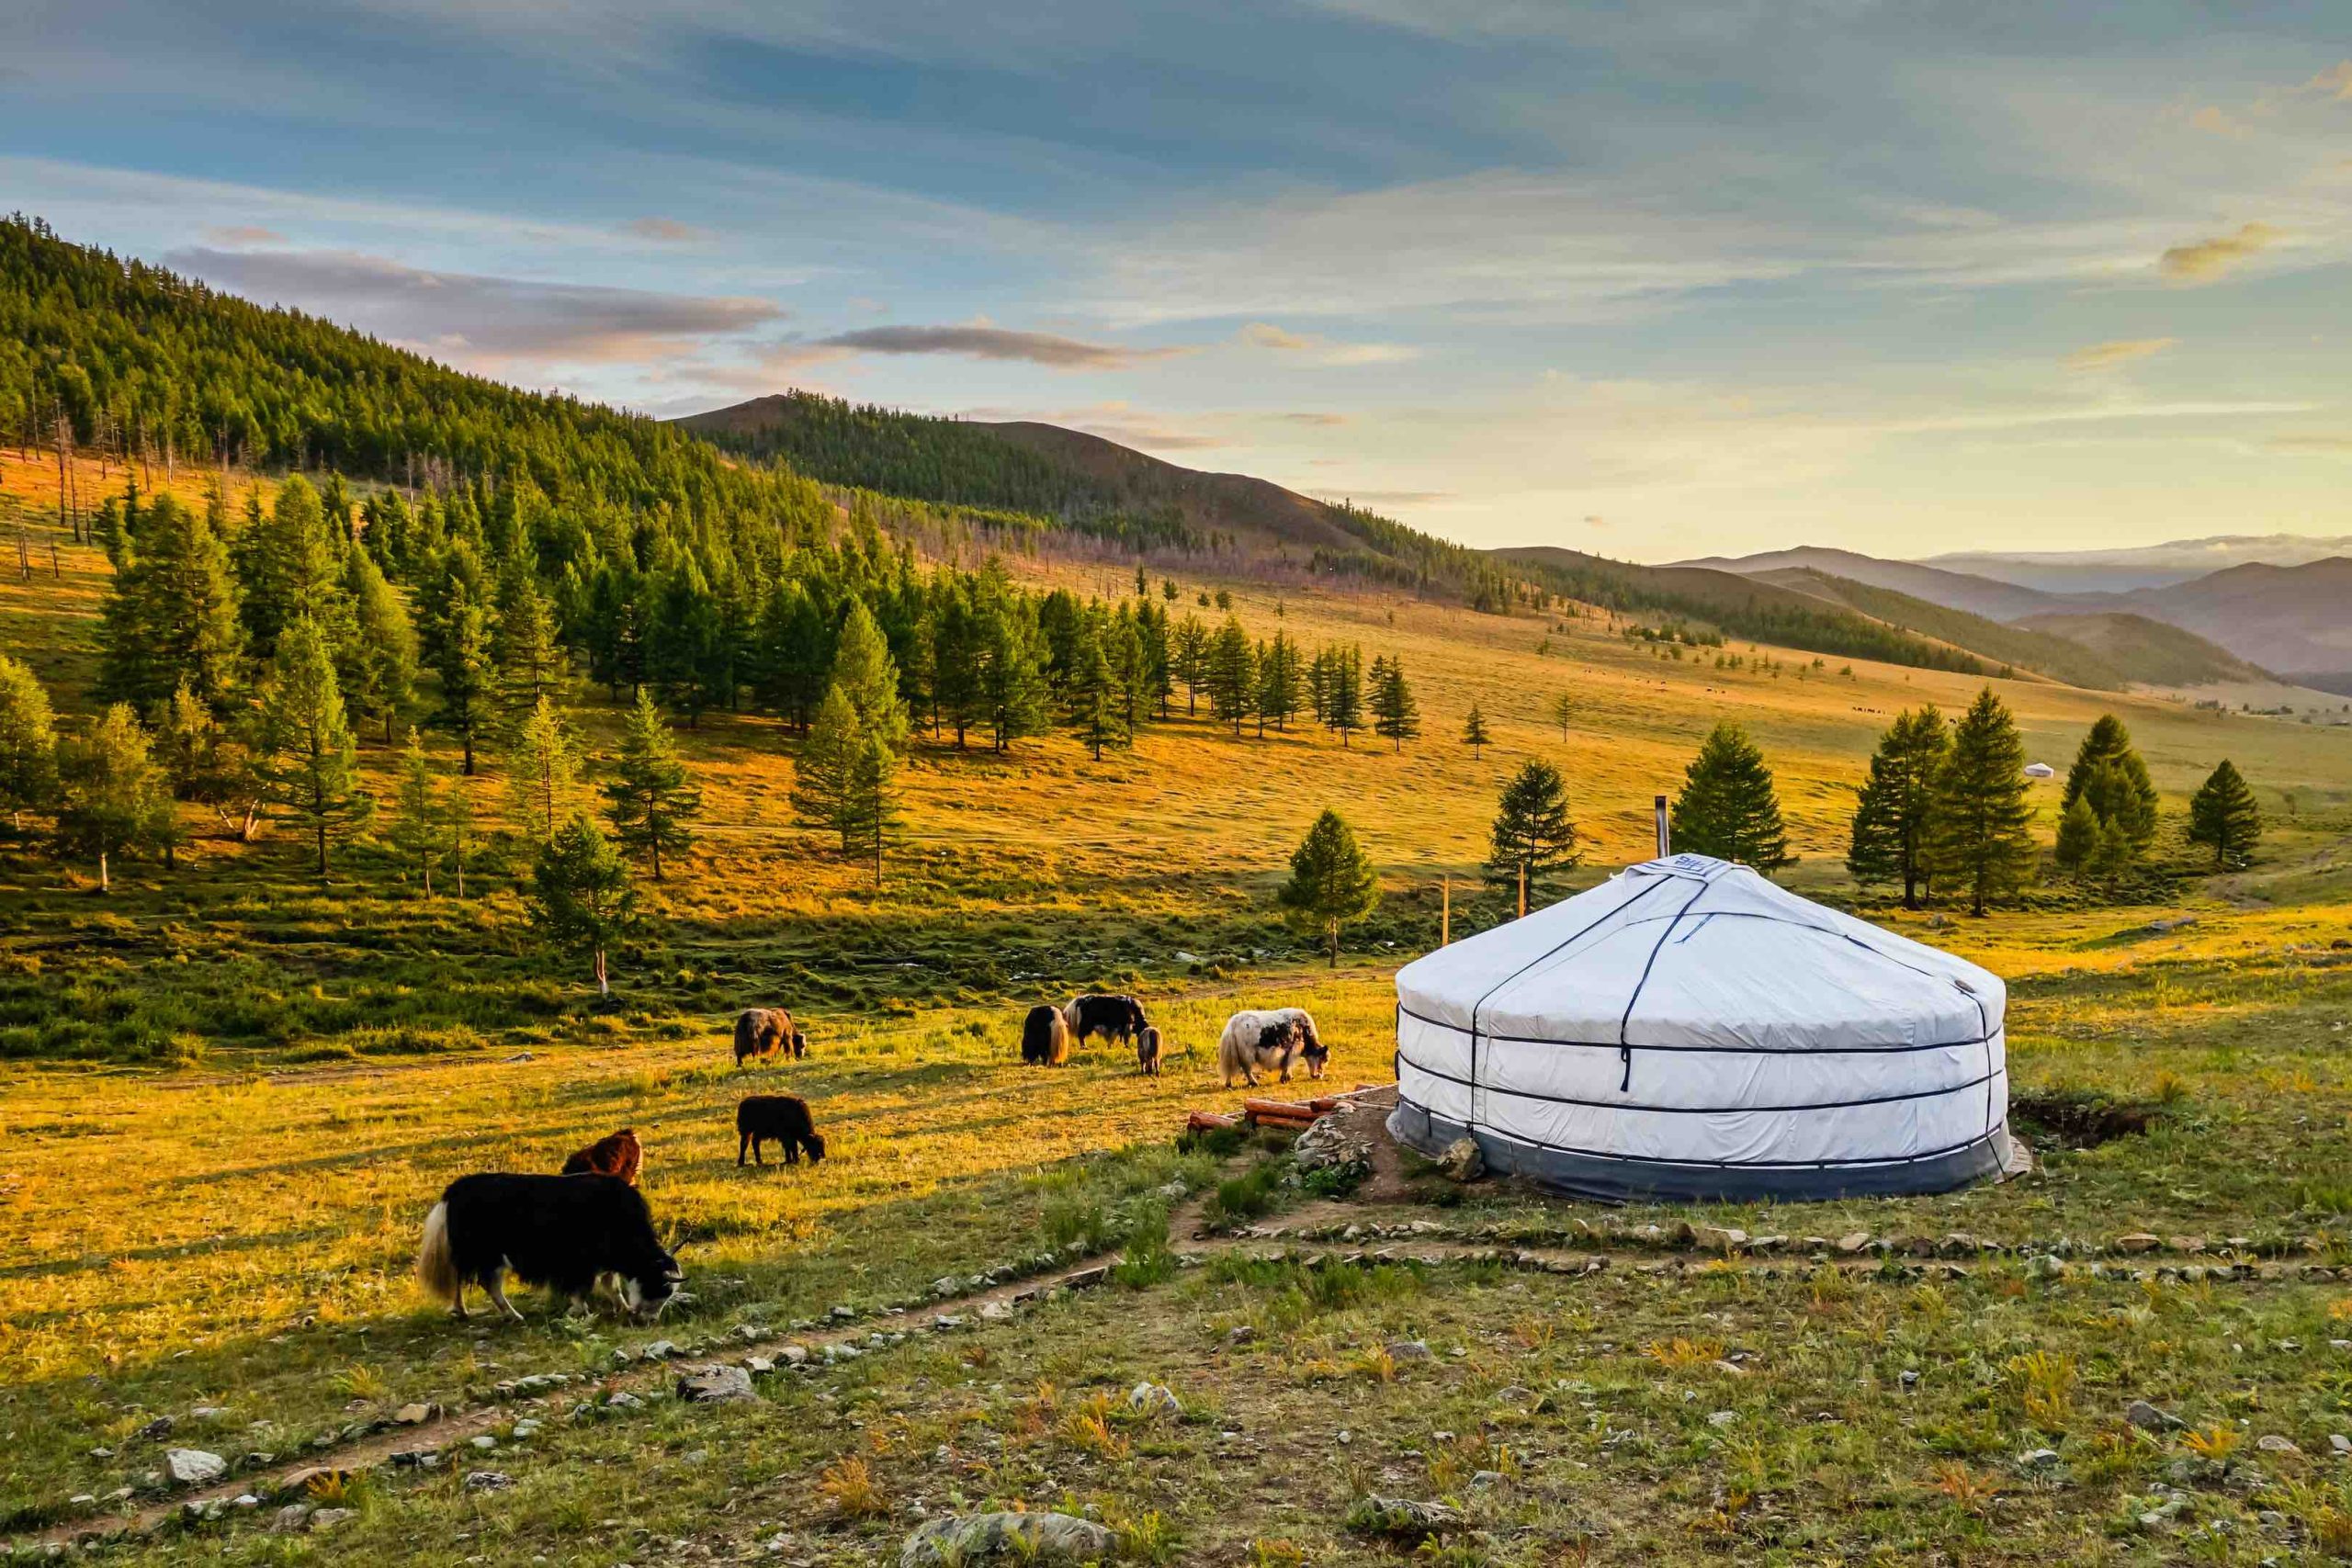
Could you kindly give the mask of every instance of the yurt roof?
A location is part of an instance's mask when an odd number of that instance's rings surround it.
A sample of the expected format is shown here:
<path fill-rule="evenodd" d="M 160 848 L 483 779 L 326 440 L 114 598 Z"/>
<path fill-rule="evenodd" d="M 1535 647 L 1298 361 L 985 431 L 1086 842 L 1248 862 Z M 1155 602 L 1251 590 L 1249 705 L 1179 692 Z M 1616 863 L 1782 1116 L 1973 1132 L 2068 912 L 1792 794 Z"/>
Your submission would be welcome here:
<path fill-rule="evenodd" d="M 1939 1046 L 1984 1041 L 2000 1027 L 2007 994 L 2000 979 L 1973 964 L 1801 897 L 1742 865 L 1685 853 L 1636 865 L 1587 892 L 1425 956 L 1397 973 L 1399 1006 L 1416 1017 L 1498 1039 L 1643 1047 L 1793 1052 Z"/>

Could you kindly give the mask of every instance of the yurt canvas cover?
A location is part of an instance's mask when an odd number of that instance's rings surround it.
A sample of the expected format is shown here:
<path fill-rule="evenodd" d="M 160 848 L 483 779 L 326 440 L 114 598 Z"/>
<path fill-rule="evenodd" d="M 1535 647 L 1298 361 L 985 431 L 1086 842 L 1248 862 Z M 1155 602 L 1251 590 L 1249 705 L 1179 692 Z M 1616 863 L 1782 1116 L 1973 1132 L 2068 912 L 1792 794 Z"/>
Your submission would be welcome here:
<path fill-rule="evenodd" d="M 1477 1140 L 1487 1166 L 1589 1196 L 1801 1199 L 1949 1190 L 1997 1170 L 2007 1155 L 2003 982 L 1976 965 L 1801 898 L 1744 867 L 1693 854 L 1635 865 L 1591 891 L 1419 958 L 1396 975 L 1399 1105 L 1388 1125 L 1399 1141 L 1434 1156 L 1465 1134 Z"/>

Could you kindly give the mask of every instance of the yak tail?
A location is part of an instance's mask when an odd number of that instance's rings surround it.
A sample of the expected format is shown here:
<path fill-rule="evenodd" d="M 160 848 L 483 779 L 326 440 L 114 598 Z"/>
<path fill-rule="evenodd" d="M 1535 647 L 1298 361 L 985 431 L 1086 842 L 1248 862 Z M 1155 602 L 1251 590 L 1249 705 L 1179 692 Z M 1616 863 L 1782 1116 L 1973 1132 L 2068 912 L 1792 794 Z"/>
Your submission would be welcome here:
<path fill-rule="evenodd" d="M 461 1286 L 449 1237 L 447 1201 L 436 1202 L 426 1217 L 416 1263 L 418 1281 L 430 1295 L 452 1304 L 458 1302 Z"/>

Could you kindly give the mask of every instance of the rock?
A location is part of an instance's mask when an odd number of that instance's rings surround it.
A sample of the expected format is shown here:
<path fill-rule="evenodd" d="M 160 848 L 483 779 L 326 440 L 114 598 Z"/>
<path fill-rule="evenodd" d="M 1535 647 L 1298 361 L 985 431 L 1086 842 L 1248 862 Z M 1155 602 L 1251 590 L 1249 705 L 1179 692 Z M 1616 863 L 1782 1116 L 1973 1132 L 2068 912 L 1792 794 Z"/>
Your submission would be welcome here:
<path fill-rule="evenodd" d="M 1159 1415 L 1179 1416 L 1182 1415 L 1182 1405 L 1175 1394 L 1165 1386 L 1145 1382 L 1137 1384 L 1130 1393 L 1127 1403 L 1132 1411 L 1155 1416 Z"/>
<path fill-rule="evenodd" d="M 1736 1412 L 1729 1410 L 1718 1410 L 1710 1413 L 1706 1418 L 1709 1425 L 1719 1429 L 1727 1427 L 1736 1423 L 1737 1416 Z"/>
<path fill-rule="evenodd" d="M 310 1516 L 309 1528 L 314 1533 L 331 1531 L 354 1517 L 356 1511 L 346 1508 L 329 1507 L 317 1509 Z"/>
<path fill-rule="evenodd" d="M 775 1369 L 775 1362 L 768 1358 L 758 1356 L 746 1357 L 742 1364 L 743 1370 L 753 1378 L 772 1374 Z"/>
<path fill-rule="evenodd" d="M 2158 1431 L 2184 1428 L 2187 1422 L 2144 1400 L 2135 1400 L 2127 1404 L 2124 1419 L 2132 1426 L 2143 1430 Z"/>
<path fill-rule="evenodd" d="M 1392 1360 L 1428 1360 L 1432 1359 L 1432 1353 L 1426 1341 L 1419 1339 L 1399 1339 L 1388 1343 L 1385 1348 Z"/>
<path fill-rule="evenodd" d="M 1003 1321 L 1011 1318 L 1013 1314 L 1011 1305 L 1006 1302 L 1000 1300 L 985 1303 L 979 1310 L 979 1317 L 989 1321 Z"/>
<path fill-rule="evenodd" d="M 679 1348 L 672 1341 L 662 1339 L 648 1344 L 639 1351 L 639 1358 L 643 1360 L 655 1360 L 670 1359 L 680 1354 Z"/>
<path fill-rule="evenodd" d="M 2067 1265 L 2054 1254 L 2046 1253 L 2030 1258 L 2026 1264 L 2026 1272 L 2031 1277 L 2039 1279 L 2057 1279 L 2064 1277 L 2067 1271 Z"/>
<path fill-rule="evenodd" d="M 687 1369 L 676 1382 L 676 1393 L 681 1401 L 692 1404 L 739 1402 L 756 1400 L 751 1373 L 742 1367 L 728 1365 L 712 1365 Z"/>
<path fill-rule="evenodd" d="M 173 1432 L 175 1423 L 172 1416 L 166 1415 L 158 1416 L 139 1428 L 134 1434 L 135 1438 L 150 1441 L 159 1441 Z"/>
<path fill-rule="evenodd" d="M 644 1403 L 641 1398 L 626 1391 L 616 1391 L 608 1395 L 604 1404 L 607 1409 L 630 1410 L 641 1408 Z"/>
<path fill-rule="evenodd" d="M 1114 1553 L 1115 1539 L 1108 1529 L 1089 1520 L 1058 1512 L 994 1512 L 948 1516 L 922 1523 L 905 1540 L 899 1559 L 902 1568 L 949 1568 L 1001 1553 L 1020 1561 L 1107 1561 Z"/>
<path fill-rule="evenodd" d="M 1478 1179 L 1485 1173 L 1485 1164 L 1482 1152 L 1474 1138 L 1464 1135 L 1449 1145 L 1440 1158 L 1439 1168 L 1442 1174 L 1451 1180 L 1465 1183 Z"/>
<path fill-rule="evenodd" d="M 293 1503 L 279 1508 L 274 1516 L 268 1529 L 269 1533 L 278 1534 L 297 1533 L 304 1528 L 312 1510 L 311 1506 L 303 1503 Z"/>
<path fill-rule="evenodd" d="M 942 1277 L 933 1282 L 933 1291 L 935 1296 L 943 1298 L 951 1297 L 959 1293 L 962 1289 L 962 1282 L 957 1277 L 950 1275 Z"/>
<path fill-rule="evenodd" d="M 1839 1253 L 1850 1256 L 1861 1253 L 1869 1245 L 1871 1238 L 1869 1233 L 1857 1231 L 1839 1237 L 1834 1245 Z"/>
<path fill-rule="evenodd" d="M 1916 1387 L 1920 1380 L 1920 1373 L 1915 1369 L 1906 1369 L 1899 1373 L 1900 1385 L 1906 1389 Z"/>
<path fill-rule="evenodd" d="M 1505 1478 L 1501 1472 L 1489 1470 L 1483 1470 L 1474 1472 L 1470 1483 L 1474 1489 L 1486 1490 L 1500 1484 Z"/>
<path fill-rule="evenodd" d="M 1737 1252 L 1747 1246 L 1749 1237 L 1744 1230 L 1729 1227 L 1702 1225 L 1693 1227 L 1692 1239 L 1694 1245 L 1702 1249 L 1728 1255 Z"/>
<path fill-rule="evenodd" d="M 1252 1343 L 1257 1336 L 1257 1330 L 1253 1325 L 1240 1325 L 1228 1329 L 1227 1336 L 1227 1345 L 1238 1347 Z"/>
<path fill-rule="evenodd" d="M 487 1434 L 480 1434 L 469 1439 L 469 1446 L 479 1450 L 487 1452 L 495 1450 L 498 1445 L 496 1437 Z"/>
<path fill-rule="evenodd" d="M 412 1426 L 421 1425 L 434 1418 L 439 1412 L 439 1406 L 425 1403 L 410 1403 L 400 1407 L 390 1418 L 394 1425 Z"/>
<path fill-rule="evenodd" d="M 1352 1168 L 1370 1174 L 1373 1149 L 1367 1138 L 1348 1129 L 1341 1118 L 1328 1116 L 1318 1119 L 1293 1143 L 1291 1153 L 1297 1168 L 1306 1171 L 1327 1169 L 1343 1171 Z M 1469 1176 L 1454 1178 L 1463 1180 L 1473 1179 L 1484 1165 L 1481 1160 Z M 1466 1139 L 1460 1142 L 1470 1142 L 1475 1156 L 1476 1144 Z"/>
<path fill-rule="evenodd" d="M 1345 1521 L 1348 1529 L 1361 1534 L 1381 1535 L 1408 1541 L 1445 1533 L 1459 1528 L 1464 1519 L 1459 1511 L 1442 1503 L 1365 1495 L 1349 1509 Z"/>
<path fill-rule="evenodd" d="M 2341 1433 L 2330 1434 L 2329 1442 L 2331 1450 L 2339 1456 L 2352 1457 L 2352 1436 Z"/>
<path fill-rule="evenodd" d="M 464 1490 L 472 1493 L 486 1493 L 510 1489 L 514 1484 L 511 1477 L 502 1472 L 486 1470 L 467 1472 L 463 1483 Z"/>
<path fill-rule="evenodd" d="M 536 1435 L 541 1428 L 541 1423 L 534 1419 L 525 1418 L 515 1422 L 511 1429 L 511 1437 L 515 1440 L 525 1440 Z"/>
<path fill-rule="evenodd" d="M 2256 1446 L 2258 1450 L 2270 1453 L 2300 1455 L 2302 1450 L 2292 1439 L 2279 1434 L 2265 1434 L 2257 1438 Z"/>
<path fill-rule="evenodd" d="M 784 1365 L 795 1367 L 804 1366 L 809 1359 L 811 1354 L 806 1347 L 798 1344 L 787 1344 L 778 1351 L 777 1358 Z"/>
<path fill-rule="evenodd" d="M 201 1450 L 175 1448 L 166 1451 L 165 1460 L 167 1472 L 174 1483 L 185 1485 L 200 1485 L 218 1480 L 226 1472 L 229 1464 L 223 1457 Z"/>
<path fill-rule="evenodd" d="M 1065 1287 L 1072 1291 L 1080 1291 L 1094 1288 L 1103 1283 L 1108 1278 L 1110 1269 L 1108 1265 L 1099 1265 L 1074 1271 L 1066 1277 L 1062 1282 Z"/>
<path fill-rule="evenodd" d="M 2060 1456 L 2056 1450 L 2044 1448 L 2031 1450 L 2019 1456 L 2018 1462 L 2022 1469 L 2034 1470 L 2052 1468 L 2059 1463 Z"/>
<path fill-rule="evenodd" d="M 2143 1232 L 2119 1236 L 2114 1243 L 2118 1249 L 2127 1253 L 2143 1253 L 2154 1250 L 2162 1245 L 2161 1239 L 2153 1234 Z"/>

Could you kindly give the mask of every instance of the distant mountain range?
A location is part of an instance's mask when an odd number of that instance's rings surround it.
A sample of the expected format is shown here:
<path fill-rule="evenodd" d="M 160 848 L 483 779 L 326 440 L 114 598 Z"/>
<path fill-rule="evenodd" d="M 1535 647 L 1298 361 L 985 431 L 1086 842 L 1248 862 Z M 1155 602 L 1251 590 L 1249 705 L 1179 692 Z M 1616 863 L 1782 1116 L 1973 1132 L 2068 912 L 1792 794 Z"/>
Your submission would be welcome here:
<path fill-rule="evenodd" d="M 2132 549 L 2009 557 L 1945 555 L 1928 562 L 1892 560 L 1838 549 L 1806 547 L 1683 563 L 1787 585 L 1792 570 L 1834 575 L 2075 643 L 2140 682 L 2184 686 L 2259 678 L 2267 672 L 2314 688 L 2352 692 L 2352 538 L 2225 536 Z M 2188 563 L 2223 561 L 2258 550 L 2283 557 L 2279 561 L 2243 560 L 2198 572 L 2187 571 Z M 2129 584 L 2119 588 L 2066 587 L 2087 580 Z M 1987 575 L 1955 569 L 1962 560 L 1984 563 Z"/>

